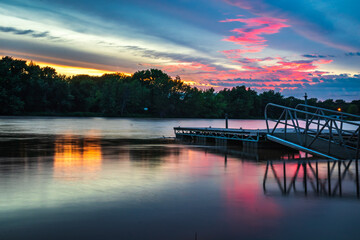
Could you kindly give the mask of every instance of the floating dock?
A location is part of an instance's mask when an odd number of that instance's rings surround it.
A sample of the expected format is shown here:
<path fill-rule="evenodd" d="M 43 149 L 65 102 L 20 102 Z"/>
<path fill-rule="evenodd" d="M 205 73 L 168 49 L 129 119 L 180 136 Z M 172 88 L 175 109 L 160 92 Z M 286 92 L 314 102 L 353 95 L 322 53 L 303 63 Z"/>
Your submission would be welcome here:
<path fill-rule="evenodd" d="M 214 142 L 218 145 L 227 145 L 228 141 L 237 141 L 242 142 L 244 147 L 257 147 L 266 141 L 267 130 L 265 129 L 251 130 L 253 129 L 247 129 L 217 128 L 204 128 L 182 127 L 174 127 L 174 131 L 177 139 L 186 140 L 190 140 L 196 143 L 205 144 L 209 142 Z"/>
<path fill-rule="evenodd" d="M 260 148 L 272 147 L 276 145 L 290 148 L 328 159 L 334 160 L 351 159 L 359 160 L 360 138 L 360 122 L 345 120 L 348 118 L 360 121 L 360 116 L 339 112 L 332 110 L 300 104 L 295 108 L 291 108 L 269 103 L 265 109 L 265 118 L 267 129 L 255 129 L 214 128 L 174 127 L 174 131 L 177 139 L 190 140 L 195 143 L 202 144 L 213 142 L 217 145 L 225 146 L 230 142 L 241 142 L 243 147 L 248 148 Z M 275 122 L 274 127 L 269 127 L 269 121 Z M 269 115 L 277 117 L 270 119 Z M 298 109 L 305 108 L 305 110 Z"/>

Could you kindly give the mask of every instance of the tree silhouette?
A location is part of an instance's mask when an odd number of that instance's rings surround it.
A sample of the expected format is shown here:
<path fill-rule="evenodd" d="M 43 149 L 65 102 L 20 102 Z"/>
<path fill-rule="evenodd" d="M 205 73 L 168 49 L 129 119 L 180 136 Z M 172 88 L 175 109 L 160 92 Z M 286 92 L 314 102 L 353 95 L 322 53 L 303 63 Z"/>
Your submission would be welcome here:
<path fill-rule="evenodd" d="M 139 71 L 130 76 L 119 73 L 113 74 L 105 74 L 101 76 L 77 75 L 69 77 L 57 74 L 54 68 L 46 67 L 41 67 L 31 62 L 27 65 L 26 61 L 14 59 L 10 57 L 3 57 L 0 61 L 0 114 L 5 115 L 37 114 L 50 115 L 88 115 L 111 116 L 168 117 L 217 118 L 223 118 L 226 112 L 232 118 L 263 118 L 263 114 L 266 104 L 270 102 L 293 107 L 305 101 L 294 97 L 285 98 L 281 93 L 270 90 L 259 94 L 255 91 L 244 86 L 238 86 L 217 92 L 212 88 L 203 90 L 187 85 L 177 76 L 173 79 L 161 70 L 153 69 Z M 350 103 L 340 100 L 331 100 L 319 101 L 315 98 L 308 99 L 308 104 L 333 109 L 340 109 L 355 114 L 360 114 L 360 100 L 355 100 Z"/>

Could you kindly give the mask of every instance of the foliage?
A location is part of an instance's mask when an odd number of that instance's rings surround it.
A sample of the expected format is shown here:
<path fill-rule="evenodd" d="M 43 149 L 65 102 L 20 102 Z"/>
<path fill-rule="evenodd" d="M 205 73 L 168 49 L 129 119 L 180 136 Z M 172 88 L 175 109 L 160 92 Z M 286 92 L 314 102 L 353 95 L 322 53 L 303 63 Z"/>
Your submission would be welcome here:
<path fill-rule="evenodd" d="M 101 76 L 78 75 L 70 77 L 57 74 L 54 68 L 47 67 L 41 68 L 31 62 L 27 65 L 26 61 L 14 59 L 10 57 L 3 57 L 0 61 L 0 115 L 23 115 L 40 114 L 44 115 L 109 116 L 177 117 L 208 118 L 223 118 L 226 112 L 232 118 L 263 118 L 265 105 L 270 102 L 282 105 L 293 107 L 305 101 L 292 97 L 286 98 L 278 92 L 272 90 L 263 92 L 259 94 L 255 91 L 244 86 L 240 86 L 215 92 L 214 88 L 203 90 L 188 86 L 178 76 L 174 79 L 160 70 L 152 69 L 135 72 L 131 77 L 120 73 L 114 74 L 105 74 Z M 322 102 L 315 98 L 310 98 L 308 104 L 336 110 L 340 108 L 354 114 L 360 114 L 360 100 L 355 100 L 350 103 L 340 100 L 329 99 Z"/>

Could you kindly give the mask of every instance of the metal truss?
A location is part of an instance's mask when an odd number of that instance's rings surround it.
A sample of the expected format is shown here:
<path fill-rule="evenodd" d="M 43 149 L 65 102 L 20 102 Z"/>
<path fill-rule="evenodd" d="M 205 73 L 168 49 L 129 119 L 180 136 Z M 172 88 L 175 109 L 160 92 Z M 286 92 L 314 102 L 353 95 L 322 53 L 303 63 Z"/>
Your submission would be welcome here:
<path fill-rule="evenodd" d="M 288 146 L 313 154 L 329 158 L 334 160 L 341 159 L 359 159 L 360 131 L 360 123 L 348 120 L 346 118 L 360 119 L 360 116 L 335 111 L 327 109 L 300 104 L 295 108 L 291 108 L 271 103 L 268 103 L 265 109 L 265 117 L 267 128 L 267 138 Z M 270 128 L 269 121 L 275 122 L 274 126 Z M 272 116 L 276 115 L 275 119 L 269 119 L 270 113 Z"/>

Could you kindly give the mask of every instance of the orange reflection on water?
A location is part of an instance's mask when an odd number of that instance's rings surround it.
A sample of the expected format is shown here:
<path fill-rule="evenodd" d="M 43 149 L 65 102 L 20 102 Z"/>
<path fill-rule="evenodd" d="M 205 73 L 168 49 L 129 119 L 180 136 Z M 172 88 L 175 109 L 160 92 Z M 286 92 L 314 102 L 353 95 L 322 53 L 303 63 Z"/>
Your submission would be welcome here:
<path fill-rule="evenodd" d="M 77 139 L 70 135 L 67 136 L 58 138 L 55 142 L 54 167 L 54 176 L 60 178 L 68 180 L 75 180 L 79 177 L 79 173 L 86 173 L 86 174 L 99 172 L 102 162 L 102 154 L 100 142 L 99 138 L 90 137 L 86 137 L 83 139 Z M 90 177 L 93 175 L 80 175 L 83 176 Z"/>

